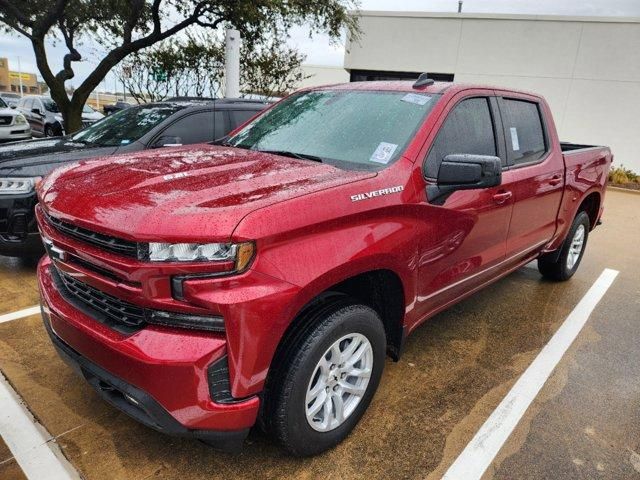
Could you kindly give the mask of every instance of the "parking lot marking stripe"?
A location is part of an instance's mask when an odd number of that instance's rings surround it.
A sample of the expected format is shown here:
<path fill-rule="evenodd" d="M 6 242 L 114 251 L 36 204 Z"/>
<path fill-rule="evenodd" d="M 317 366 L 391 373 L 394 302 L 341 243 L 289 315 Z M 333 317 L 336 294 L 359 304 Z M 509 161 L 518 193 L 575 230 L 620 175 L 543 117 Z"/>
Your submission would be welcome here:
<path fill-rule="evenodd" d="M 38 423 L 24 405 L 22 401 L 3 375 L 0 373 L 0 434 L 24 473 L 29 480 L 79 480 L 80 476 L 70 463 L 65 458 L 53 438 L 42 425 Z"/>
<path fill-rule="evenodd" d="M 25 309 L 10 313 L 2 315 L 0 315 L 0 323 L 6 322 L 33 315 L 40 313 L 40 306 L 34 306 Z"/>
<path fill-rule="evenodd" d="M 619 272 L 611 269 L 605 269 L 574 309 L 498 406 L 481 427 L 473 438 L 443 476 L 443 480 L 479 480 L 493 461 L 495 457 L 568 349 L 581 331 L 595 308 L 615 279 Z"/>

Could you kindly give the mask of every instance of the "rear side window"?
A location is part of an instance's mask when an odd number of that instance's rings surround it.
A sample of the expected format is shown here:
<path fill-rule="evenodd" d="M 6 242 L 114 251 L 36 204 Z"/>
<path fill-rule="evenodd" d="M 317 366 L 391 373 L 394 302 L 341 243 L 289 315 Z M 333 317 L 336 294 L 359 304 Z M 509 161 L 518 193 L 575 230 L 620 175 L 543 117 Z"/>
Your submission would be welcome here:
<path fill-rule="evenodd" d="M 546 145 L 544 131 L 539 107 L 537 103 L 520 100 L 508 99 L 503 99 L 501 104 L 508 154 L 511 161 L 515 164 L 532 162 L 541 158 L 546 152 Z"/>
<path fill-rule="evenodd" d="M 248 110 L 231 110 L 229 112 L 231 120 L 231 129 L 234 129 L 240 125 L 244 124 L 248 120 L 254 116 L 258 111 Z"/>
<path fill-rule="evenodd" d="M 496 144 L 492 118 L 489 106 L 488 98 L 484 97 L 466 99 L 457 104 L 449 114 L 440 129 L 427 157 L 425 172 L 426 177 L 437 178 L 439 167 L 445 156 L 452 154 L 471 154 L 497 156 Z"/>
<path fill-rule="evenodd" d="M 226 124 L 223 111 L 208 111 L 193 114 L 183 117 L 172 124 L 161 134 L 164 136 L 173 136 L 180 137 L 182 144 L 189 144 L 210 142 L 218 138 L 223 137 L 226 133 Z"/>

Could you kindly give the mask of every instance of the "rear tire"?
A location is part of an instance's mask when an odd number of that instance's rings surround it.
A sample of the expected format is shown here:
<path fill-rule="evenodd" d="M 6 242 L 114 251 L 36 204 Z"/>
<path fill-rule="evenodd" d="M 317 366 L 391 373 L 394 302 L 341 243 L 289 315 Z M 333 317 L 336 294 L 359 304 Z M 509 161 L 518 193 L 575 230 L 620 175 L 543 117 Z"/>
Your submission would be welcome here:
<path fill-rule="evenodd" d="M 546 278 L 557 281 L 565 281 L 572 277 L 577 270 L 579 266 L 586 247 L 590 228 L 590 220 L 587 212 L 581 211 L 576 216 L 570 228 L 567 236 L 559 254 L 556 251 L 541 255 L 538 259 L 538 268 L 541 274 Z"/>
<path fill-rule="evenodd" d="M 334 446 L 346 438 L 365 412 L 378 386 L 384 366 L 386 347 L 386 339 L 383 324 L 377 313 L 367 306 L 349 303 L 342 300 L 329 309 L 323 308 L 311 324 L 302 319 L 301 325 L 309 325 L 302 334 L 294 338 L 285 355 L 279 362 L 281 366 L 273 380 L 272 386 L 267 392 L 266 423 L 270 432 L 289 453 L 298 456 L 308 456 L 317 454 Z"/>

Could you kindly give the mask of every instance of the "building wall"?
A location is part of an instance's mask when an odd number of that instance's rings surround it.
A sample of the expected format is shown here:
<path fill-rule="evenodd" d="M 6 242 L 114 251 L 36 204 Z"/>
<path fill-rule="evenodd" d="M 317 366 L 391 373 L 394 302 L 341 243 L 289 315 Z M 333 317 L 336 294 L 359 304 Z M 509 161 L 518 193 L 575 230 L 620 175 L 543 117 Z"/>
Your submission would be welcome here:
<path fill-rule="evenodd" d="M 309 87 L 329 84 L 344 83 L 349 82 L 349 74 L 343 67 L 311 65 L 302 65 L 303 74 L 306 78 L 299 84 L 297 88 Z"/>
<path fill-rule="evenodd" d="M 9 67 L 9 63 L 7 58 L 0 58 L 0 91 L 5 91 L 19 93 L 20 91 L 20 81 L 22 78 L 22 89 L 24 94 L 40 94 L 41 92 L 40 85 L 35 74 L 31 73 L 11 71 Z"/>
<path fill-rule="evenodd" d="M 572 142 L 610 145 L 617 165 L 623 164 L 640 173 L 640 150 L 637 146 L 640 126 L 640 18 L 617 18 L 458 14 L 443 14 L 418 12 L 361 12 L 362 35 L 359 42 L 349 42 L 345 56 L 345 70 L 368 70 L 449 73 L 454 74 L 454 81 L 503 86 L 534 91 L 545 96 L 551 107 L 561 138 Z"/>

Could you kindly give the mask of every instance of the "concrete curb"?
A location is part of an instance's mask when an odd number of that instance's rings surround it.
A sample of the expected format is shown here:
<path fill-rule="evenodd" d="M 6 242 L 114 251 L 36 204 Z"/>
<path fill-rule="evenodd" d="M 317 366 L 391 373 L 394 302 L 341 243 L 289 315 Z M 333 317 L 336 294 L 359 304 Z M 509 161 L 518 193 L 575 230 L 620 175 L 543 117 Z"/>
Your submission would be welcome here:
<path fill-rule="evenodd" d="M 640 195 L 640 190 L 636 190 L 618 187 L 611 186 L 607 186 L 607 190 L 611 190 L 613 191 L 629 193 L 633 194 Z"/>

